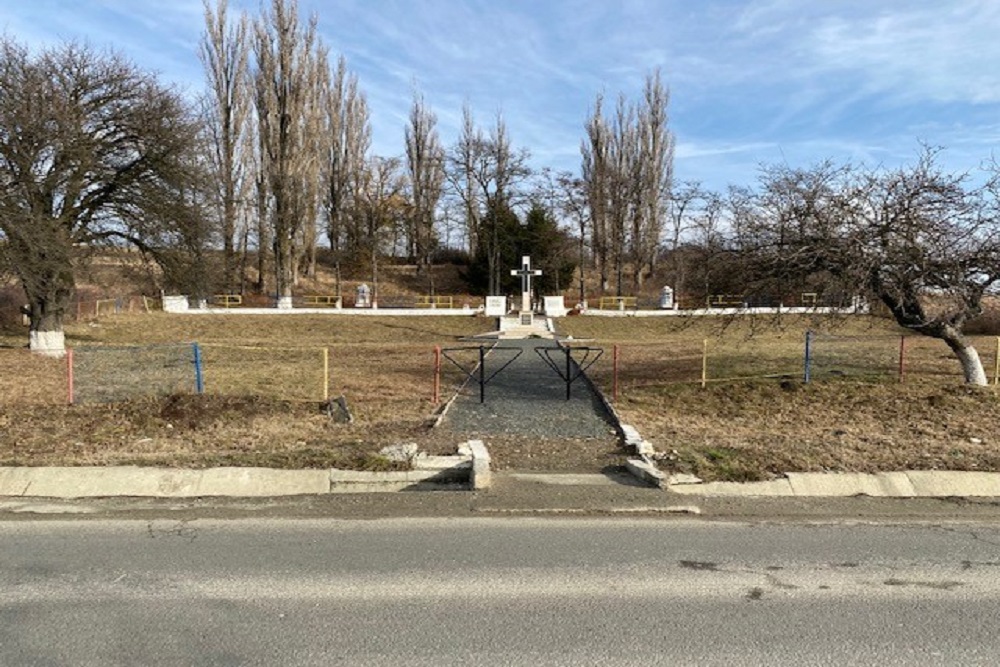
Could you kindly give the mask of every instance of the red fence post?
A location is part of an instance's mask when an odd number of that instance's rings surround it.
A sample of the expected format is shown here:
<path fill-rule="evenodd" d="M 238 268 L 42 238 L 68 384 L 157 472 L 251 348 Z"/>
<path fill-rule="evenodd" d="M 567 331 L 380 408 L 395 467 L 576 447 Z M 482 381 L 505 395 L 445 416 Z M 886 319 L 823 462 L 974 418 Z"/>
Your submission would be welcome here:
<path fill-rule="evenodd" d="M 74 378 L 73 369 L 74 365 L 73 358 L 73 348 L 66 349 L 67 377 L 67 396 L 68 404 L 71 405 L 74 403 Z"/>

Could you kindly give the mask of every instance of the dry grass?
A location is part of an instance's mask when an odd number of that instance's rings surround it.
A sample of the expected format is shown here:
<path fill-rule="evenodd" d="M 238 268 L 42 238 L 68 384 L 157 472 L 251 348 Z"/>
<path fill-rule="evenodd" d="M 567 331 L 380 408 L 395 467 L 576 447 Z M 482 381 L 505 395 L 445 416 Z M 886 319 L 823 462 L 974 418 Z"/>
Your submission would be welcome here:
<path fill-rule="evenodd" d="M 457 443 L 426 426 L 432 407 L 433 346 L 455 346 L 458 337 L 490 330 L 493 321 L 474 317 L 225 316 L 174 316 L 158 313 L 117 316 L 71 326 L 67 333 L 71 347 L 197 342 L 205 347 L 208 390 L 229 393 L 141 398 L 113 404 L 66 405 L 65 363 L 28 355 L 22 330 L 0 339 L 0 394 L 0 465 L 91 465 L 134 464 L 186 466 L 232 465 L 379 468 L 389 465 L 375 454 L 385 444 L 414 441 L 435 454 L 452 451 Z M 789 471 L 864 471 L 943 468 L 967 470 L 1000 470 L 1000 451 L 991 427 L 1000 417 L 1000 404 L 994 391 L 962 387 L 958 365 L 941 342 L 908 338 L 906 382 L 897 381 L 900 330 L 883 320 L 853 319 L 836 330 L 837 339 L 816 337 L 814 383 L 801 384 L 804 330 L 829 328 L 829 321 L 787 317 L 778 325 L 760 320 L 613 319 L 574 317 L 559 321 L 560 331 L 609 350 L 590 374 L 611 395 L 611 346 L 620 346 L 620 414 L 666 454 L 662 466 L 712 479 L 763 479 Z M 502 468 L 595 471 L 620 462 L 620 453 L 565 440 L 531 441 L 506 438 L 490 443 Z M 330 395 L 344 394 L 357 420 L 352 424 L 334 423 L 314 400 L 286 400 L 289 383 L 315 387 L 315 363 L 304 363 L 301 374 L 283 378 L 277 366 L 290 364 L 261 349 L 330 349 Z M 977 340 L 987 368 L 993 369 L 996 338 Z M 709 386 L 700 387 L 702 349 L 708 339 Z M 456 369 L 444 364 L 444 394 L 461 380 Z M 225 377 L 211 375 L 213 366 L 226 366 Z M 210 356 L 224 350 L 230 355 L 225 363 Z"/>
<path fill-rule="evenodd" d="M 563 328 L 577 338 L 592 338 L 594 345 L 621 347 L 618 413 L 665 453 L 661 466 L 671 470 L 694 473 L 706 479 L 741 480 L 767 479 L 788 471 L 845 471 L 866 472 L 912 469 L 1000 470 L 1000 444 L 992 427 L 1000 416 L 1000 402 L 994 389 L 963 387 L 959 364 L 940 340 L 906 338 L 906 374 L 901 384 L 898 372 L 900 329 L 885 321 L 860 318 L 846 322 L 835 330 L 836 338 L 815 338 L 813 383 L 802 384 L 804 331 L 831 323 L 803 318 L 784 319 L 781 327 L 770 329 L 761 322 L 721 322 L 660 320 L 599 320 L 595 318 L 569 318 Z M 987 369 L 995 363 L 996 337 L 975 339 Z M 710 383 L 701 388 L 701 356 L 703 341 L 708 339 Z M 605 363 L 591 375 L 611 393 L 611 364 Z"/>
<path fill-rule="evenodd" d="M 70 347 L 142 345 L 196 341 L 205 346 L 207 390 L 228 390 L 228 394 L 139 398 L 112 404 L 66 405 L 65 362 L 39 359 L 22 348 L 0 347 L 0 465 L 102 465 L 135 463 L 192 466 L 229 465 L 376 467 L 381 463 L 371 457 L 384 444 L 413 441 L 434 452 L 452 451 L 457 443 L 444 441 L 425 426 L 432 406 L 434 346 L 453 344 L 456 338 L 491 328 L 484 320 L 471 317 L 380 318 L 336 316 L 175 316 L 159 313 L 144 315 L 121 315 L 67 328 L 67 340 Z M 356 421 L 351 424 L 334 423 L 321 408 L 319 400 L 289 400 L 279 377 L 285 365 L 277 352 L 267 357 L 246 349 L 289 348 L 291 343 L 307 350 L 330 349 L 330 395 L 345 395 Z M 224 364 L 227 376 L 213 375 L 212 356 L 227 350 L 242 356 L 244 364 Z M 301 366 L 303 383 L 314 387 L 321 358 L 314 355 L 312 364 Z M 448 372 L 442 377 L 445 389 L 460 379 Z"/>

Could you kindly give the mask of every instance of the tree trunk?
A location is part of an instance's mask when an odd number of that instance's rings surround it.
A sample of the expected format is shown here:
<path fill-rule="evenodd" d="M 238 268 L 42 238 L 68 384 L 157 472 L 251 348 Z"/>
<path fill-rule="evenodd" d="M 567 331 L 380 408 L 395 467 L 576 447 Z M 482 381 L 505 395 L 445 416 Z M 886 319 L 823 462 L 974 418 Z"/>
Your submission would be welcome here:
<path fill-rule="evenodd" d="M 65 339 L 63 329 L 63 317 L 68 307 L 71 290 L 57 290 L 49 298 L 29 297 L 30 318 L 29 347 L 33 353 L 49 356 L 62 357 L 65 353 Z"/>
<path fill-rule="evenodd" d="M 970 385 L 987 386 L 988 381 L 978 352 L 972 344 L 961 332 L 957 327 L 949 324 L 943 324 L 930 330 L 933 337 L 937 337 L 944 341 L 956 356 L 961 364 L 965 383 Z"/>
<path fill-rule="evenodd" d="M 965 383 L 970 385 L 987 386 L 988 382 L 978 351 L 964 337 L 959 335 L 957 339 L 945 338 L 946 342 L 955 354 L 962 366 Z"/>

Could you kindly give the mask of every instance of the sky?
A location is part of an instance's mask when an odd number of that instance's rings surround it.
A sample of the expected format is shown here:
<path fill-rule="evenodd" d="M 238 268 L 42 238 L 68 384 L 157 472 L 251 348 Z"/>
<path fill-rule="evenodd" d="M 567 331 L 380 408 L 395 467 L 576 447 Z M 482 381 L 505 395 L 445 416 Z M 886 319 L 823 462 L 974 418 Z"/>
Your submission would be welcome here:
<path fill-rule="evenodd" d="M 463 104 L 469 104 L 478 125 L 488 129 L 502 113 L 514 146 L 530 150 L 532 166 L 579 172 L 583 126 L 598 94 L 638 101 L 645 76 L 659 68 L 670 91 L 669 124 L 676 138 L 675 181 L 697 181 L 714 190 L 753 183 L 762 165 L 780 163 L 803 168 L 827 159 L 893 167 L 914 160 L 922 144 L 943 148 L 942 164 L 951 171 L 974 171 L 992 155 L 1000 135 L 1000 0 L 298 0 L 302 15 L 317 14 L 320 33 L 334 57 L 343 55 L 370 101 L 374 153 L 402 155 L 404 125 L 416 90 L 436 114 L 442 142 L 450 146 L 457 136 Z M 34 48 L 74 40 L 117 50 L 194 97 L 204 89 L 204 73 L 196 52 L 204 27 L 202 0 L 0 0 L 0 32 Z M 260 15 L 260 0 L 230 0 L 231 11 Z"/>

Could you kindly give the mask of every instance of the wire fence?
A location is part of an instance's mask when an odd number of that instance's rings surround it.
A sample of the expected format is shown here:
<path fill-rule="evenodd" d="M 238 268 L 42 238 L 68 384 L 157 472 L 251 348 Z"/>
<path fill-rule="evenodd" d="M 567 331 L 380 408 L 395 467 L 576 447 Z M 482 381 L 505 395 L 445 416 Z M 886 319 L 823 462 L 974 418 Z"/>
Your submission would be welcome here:
<path fill-rule="evenodd" d="M 610 364 L 602 363 L 589 374 L 613 399 L 634 390 L 674 384 L 699 384 L 703 386 L 718 383 L 782 379 L 810 382 L 842 380 L 903 382 L 923 378 L 962 378 L 961 368 L 955 355 L 942 341 L 918 335 L 893 336 L 889 335 L 847 336 L 808 332 L 801 339 L 776 342 L 772 339 L 729 341 L 714 339 L 691 341 L 615 345 Z M 978 352 L 988 379 L 994 384 L 1000 383 L 1000 337 L 971 337 Z"/>
<path fill-rule="evenodd" d="M 289 401 L 322 402 L 328 400 L 330 377 L 328 347 L 281 348 L 215 345 L 202 346 L 196 343 L 182 343 L 141 346 L 81 346 L 69 349 L 63 360 L 31 354 L 27 349 L 0 349 L 0 399 L 10 404 L 83 404 L 116 402 L 138 397 L 190 393 L 236 396 L 257 396 Z"/>
<path fill-rule="evenodd" d="M 150 312 L 163 309 L 161 298 L 141 295 L 125 295 L 121 296 L 94 298 L 79 298 L 71 302 L 64 317 L 64 321 L 71 322 L 91 321 L 112 315 L 125 313 Z M 10 298 L 0 301 L 0 326 L 29 326 L 29 320 L 23 306 L 14 304 Z"/>
<path fill-rule="evenodd" d="M 187 393 L 265 397 L 291 401 L 324 402 L 330 398 L 330 350 L 325 347 L 264 347 L 187 343 L 139 346 L 77 346 L 62 360 L 32 354 L 25 348 L 0 348 L 0 402 L 13 405 L 114 402 L 142 396 Z M 951 382 L 962 378 L 958 360 L 942 341 L 919 336 L 844 336 L 811 332 L 797 340 L 747 339 L 733 342 L 713 339 L 618 345 L 587 373 L 613 401 L 634 391 L 680 383 L 708 384 L 774 379 L 816 382 L 845 380 L 902 382 L 934 377 Z M 461 383 L 465 377 L 457 369 L 442 368 L 431 347 L 421 363 L 413 361 L 414 349 L 400 350 L 398 363 L 386 364 L 376 378 L 354 350 L 340 361 L 353 374 L 364 377 L 383 394 L 393 394 L 395 388 L 426 381 L 429 397 L 437 400 L 442 390 Z M 1000 383 L 1000 337 L 972 337 L 990 381 Z M 413 395 L 404 390 L 401 398 Z"/>
<path fill-rule="evenodd" d="M 67 399 L 69 403 L 86 403 L 115 402 L 141 396 L 199 392 L 199 378 L 200 368 L 198 346 L 194 344 L 112 347 L 81 347 L 69 350 L 66 359 L 67 387 Z"/>
<path fill-rule="evenodd" d="M 203 392 L 212 394 L 265 396 L 284 400 L 303 401 L 326 401 L 329 397 L 329 354 L 327 348 L 305 347 L 291 348 L 201 345 Z"/>

